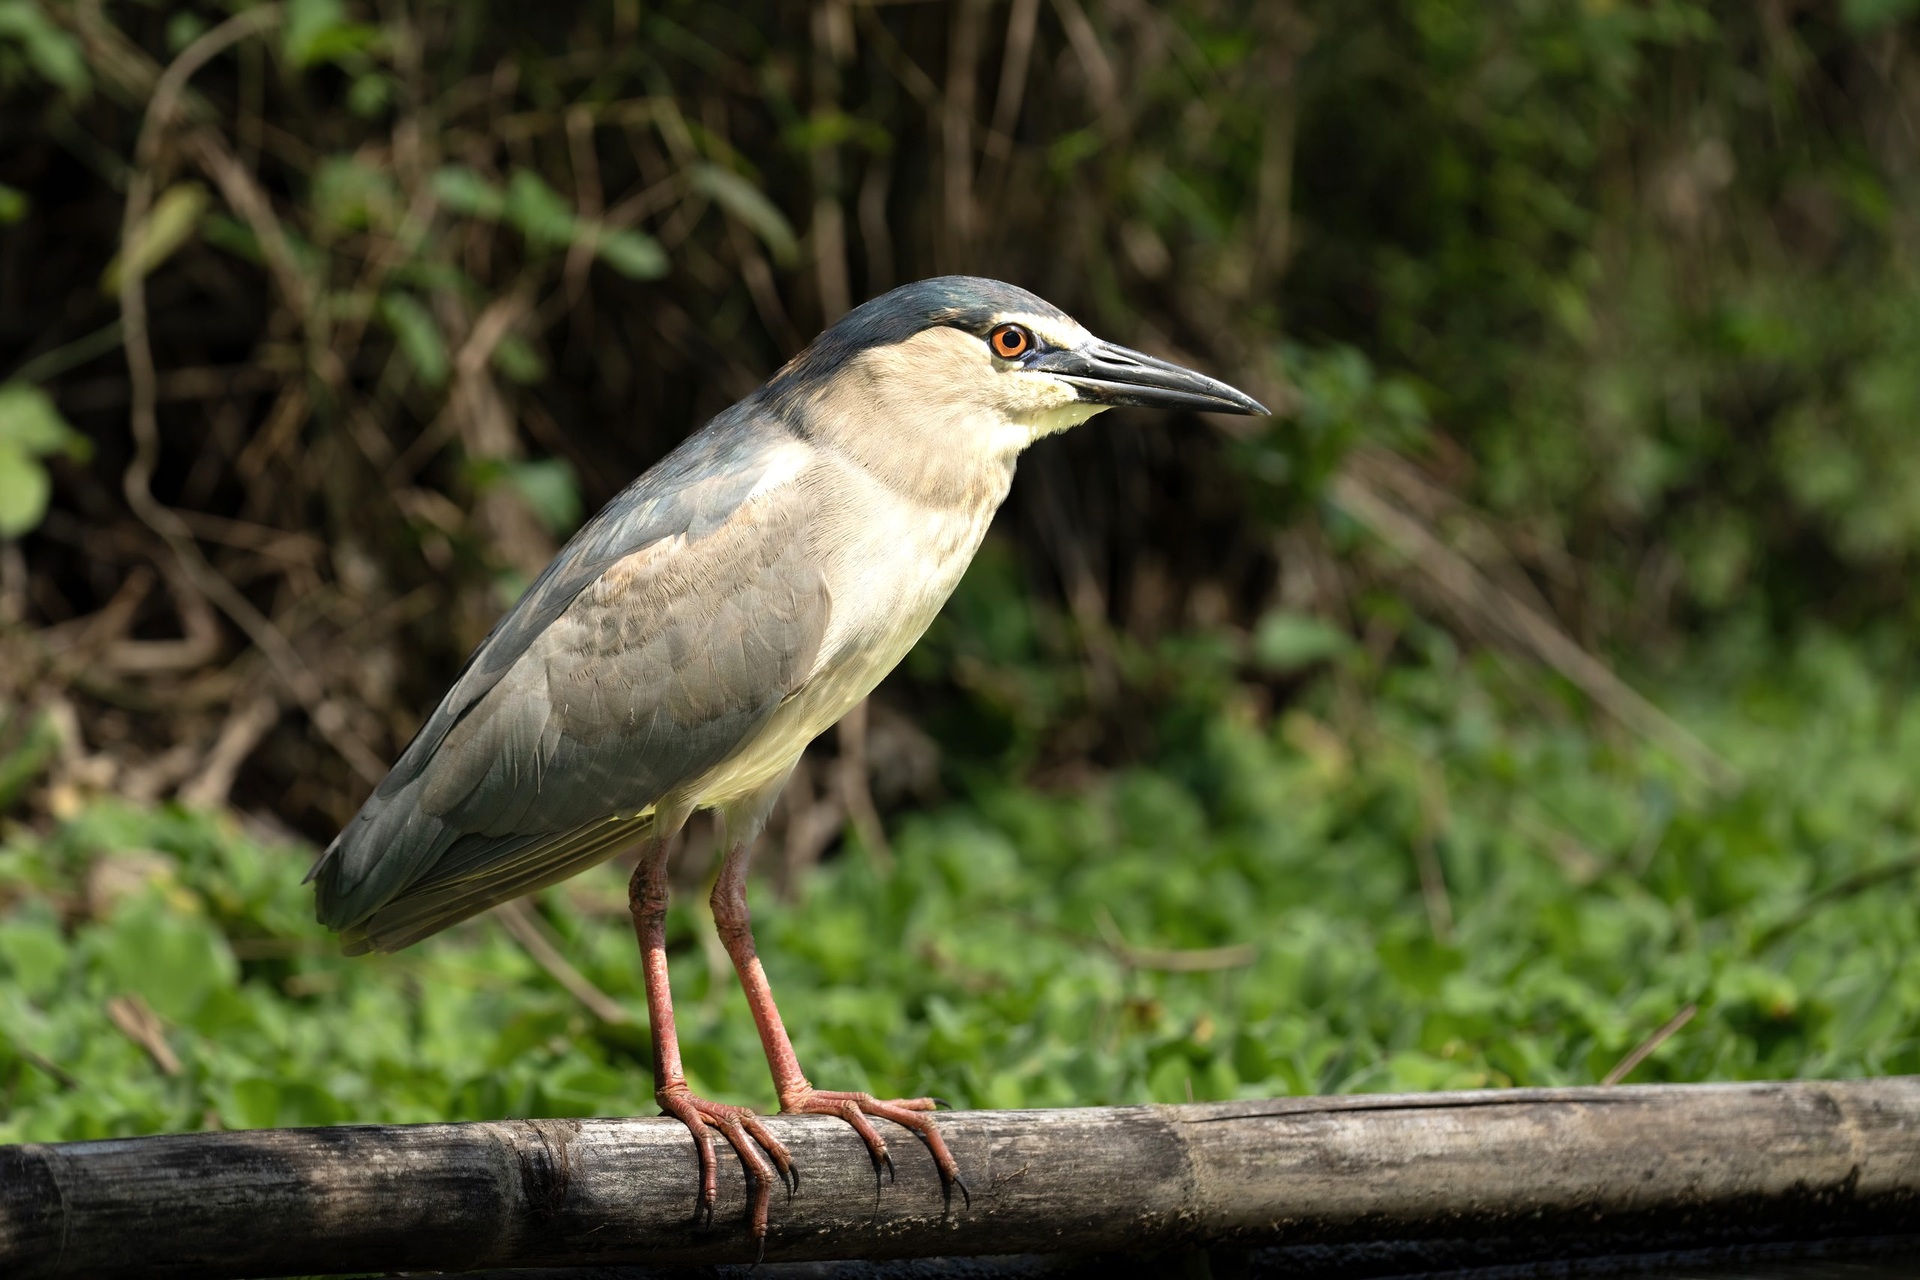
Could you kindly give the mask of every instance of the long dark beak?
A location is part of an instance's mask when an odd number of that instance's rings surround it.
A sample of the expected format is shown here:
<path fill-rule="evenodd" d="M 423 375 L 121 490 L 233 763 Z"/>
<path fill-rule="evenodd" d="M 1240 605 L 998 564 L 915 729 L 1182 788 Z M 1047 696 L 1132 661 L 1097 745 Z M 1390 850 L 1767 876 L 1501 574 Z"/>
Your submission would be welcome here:
<path fill-rule="evenodd" d="M 1083 402 L 1113 406 L 1136 406 L 1248 415 L 1267 415 L 1269 411 L 1253 398 L 1226 384 L 1186 368 L 1098 339 L 1080 349 L 1045 352 L 1031 367 L 1051 373 L 1076 387 Z"/>

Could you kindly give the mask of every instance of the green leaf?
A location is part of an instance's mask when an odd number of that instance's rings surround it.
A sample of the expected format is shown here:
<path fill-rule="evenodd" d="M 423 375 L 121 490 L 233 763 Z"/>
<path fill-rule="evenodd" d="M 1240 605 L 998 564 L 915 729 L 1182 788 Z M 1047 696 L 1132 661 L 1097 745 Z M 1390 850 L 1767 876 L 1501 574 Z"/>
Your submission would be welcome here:
<path fill-rule="evenodd" d="M 48 395 L 38 387 L 22 382 L 0 383 L 0 443 L 15 448 L 28 455 L 39 455 L 64 451 L 77 458 L 84 457 L 89 447 L 88 441 L 69 425 Z"/>
<path fill-rule="evenodd" d="M 767 196 L 743 176 L 712 164 L 701 164 L 693 167 L 688 176 L 692 189 L 710 197 L 728 213 L 737 218 L 765 243 L 776 261 L 784 265 L 792 262 L 798 255 L 797 238 L 791 225 Z"/>
<path fill-rule="evenodd" d="M 264 256 L 255 232 L 243 222 L 217 209 L 207 215 L 202 224 L 202 233 L 208 243 L 256 265 L 264 263 Z"/>
<path fill-rule="evenodd" d="M 14 538 L 34 528 L 44 516 L 50 498 L 51 479 L 39 457 L 61 451 L 78 460 L 90 455 L 91 443 L 68 424 L 48 395 L 39 388 L 23 382 L 0 384 L 0 537 Z"/>
<path fill-rule="evenodd" d="M 7 741 L 9 749 L 0 758 L 0 812 L 9 808 L 34 781 L 41 776 L 58 755 L 64 740 L 53 714 L 44 710 L 29 717 L 24 733 L 13 734 L 13 725 L 0 724 L 0 741 Z"/>
<path fill-rule="evenodd" d="M 282 50 L 296 68 L 304 68 L 323 62 L 336 62 L 368 47 L 380 34 L 376 27 L 349 22 L 342 0 L 288 0 Z"/>
<path fill-rule="evenodd" d="M 424 261 L 416 261 L 402 264 L 394 269 L 391 279 L 396 283 L 401 283 L 421 292 L 447 290 L 467 298 L 484 301 L 486 294 L 476 282 L 460 268 L 452 263 Z"/>
<path fill-rule="evenodd" d="M 545 362 L 529 343 L 515 335 L 507 334 L 495 348 L 492 357 L 492 364 L 509 380 L 522 385 L 532 385 L 543 380 L 547 373 Z"/>
<path fill-rule="evenodd" d="M 597 231 L 595 239 L 595 252 L 607 264 L 628 277 L 642 280 L 659 278 L 668 272 L 668 258 L 656 239 L 636 231 L 623 229 L 615 231 Z"/>
<path fill-rule="evenodd" d="M 218 210 L 213 210 L 202 221 L 201 232 L 209 243 L 253 263 L 264 263 L 265 256 L 252 229 L 242 222 Z M 327 267 L 327 251 L 288 228 L 283 227 L 284 241 L 296 268 L 302 275 L 316 281 L 324 275 Z"/>
<path fill-rule="evenodd" d="M 449 371 L 449 357 L 437 324 L 423 305 L 409 293 L 389 292 L 381 297 L 377 311 L 382 322 L 393 334 L 398 345 L 422 383 L 435 389 L 445 384 Z"/>
<path fill-rule="evenodd" d="M 49 20 L 31 0 L 0 0 L 0 39 L 10 38 L 22 47 L 28 66 L 36 73 L 74 97 L 82 96 L 90 90 L 91 80 L 81 47 L 75 39 Z"/>
<path fill-rule="evenodd" d="M 498 188 L 465 166 L 449 165 L 437 170 L 431 181 L 437 199 L 446 207 L 457 213 L 493 220 L 501 217 L 505 209 L 506 197 Z"/>
<path fill-rule="evenodd" d="M 1102 133 L 1092 128 L 1083 128 L 1061 133 L 1047 148 L 1048 164 L 1055 175 L 1066 175 L 1083 161 L 1099 153 L 1103 143 Z"/>
<path fill-rule="evenodd" d="M 527 460 L 492 458 L 478 458 L 467 461 L 467 478 L 477 491 L 483 492 L 503 483 L 518 493 L 545 528 L 556 534 L 570 533 L 581 521 L 582 507 L 577 478 L 570 464 L 558 458 Z M 502 584 L 510 603 L 525 586 L 524 582 Z"/>
<path fill-rule="evenodd" d="M 259 1076 L 234 1081 L 220 1110 L 224 1123 L 231 1127 L 243 1129 L 261 1129 L 274 1127 L 280 1119 L 280 1086 L 276 1080 Z"/>
<path fill-rule="evenodd" d="M 1349 637 L 1337 628 L 1318 618 L 1285 610 L 1274 610 L 1263 616 L 1256 627 L 1252 644 L 1252 658 L 1261 667 L 1278 672 L 1289 672 L 1338 656 L 1350 647 Z"/>
<path fill-rule="evenodd" d="M 0 182 L 0 225 L 7 225 L 19 222 L 25 217 L 29 207 L 28 199 L 24 192 Z"/>
<path fill-rule="evenodd" d="M 400 197 L 392 179 L 385 171 L 351 156 L 332 156 L 322 161 L 313 173 L 310 198 L 315 224 L 315 234 L 325 239 L 328 232 L 360 231 L 391 226 L 397 219 Z"/>
<path fill-rule="evenodd" d="M 125 266 L 119 253 L 110 260 L 101 277 L 101 291 L 109 296 L 119 293 L 123 270 L 130 269 L 137 278 L 149 274 L 192 236 L 208 207 L 210 194 L 198 182 L 182 182 L 169 188 L 161 194 L 131 239 L 131 258 Z"/>
<path fill-rule="evenodd" d="M 44 515 L 50 496 L 50 476 L 38 460 L 16 445 L 0 442 L 0 538 L 15 538 L 35 527 Z"/>
<path fill-rule="evenodd" d="M 204 19 L 188 10 L 174 13 L 168 20 L 165 29 L 166 44 L 169 51 L 176 54 L 205 33 L 208 27 Z"/>
<path fill-rule="evenodd" d="M 572 209 L 565 200 L 532 171 L 521 169 L 514 172 L 510 180 L 504 210 L 506 219 L 523 233 L 533 248 L 552 249 L 571 243 L 579 233 L 579 223 Z"/>
<path fill-rule="evenodd" d="M 394 94 L 394 80 L 383 73 L 368 73 L 356 77 L 349 88 L 347 100 L 349 110 L 355 115 L 364 119 L 374 118 L 384 113 L 392 101 Z"/>
<path fill-rule="evenodd" d="M 56 925 L 50 921 L 30 918 L 0 919 L 0 963 L 4 963 L 8 978 L 29 998 L 43 1000 L 54 993 L 67 965 L 69 950 Z"/>
<path fill-rule="evenodd" d="M 536 517 L 551 532 L 559 536 L 569 533 L 580 523 L 582 506 L 577 479 L 571 466 L 564 458 L 511 462 L 506 468 L 505 479 L 521 494 Z"/>
<path fill-rule="evenodd" d="M 350 1118 L 341 1101 L 320 1084 L 313 1081 L 252 1076 L 234 1082 L 222 1100 L 218 1111 L 227 1125 L 237 1128 L 312 1127 L 339 1123 Z"/>
<path fill-rule="evenodd" d="M 237 973 L 234 959 L 218 929 L 203 916 L 171 910 L 158 891 L 149 890 L 114 917 L 112 930 L 97 935 L 101 959 L 114 989 L 141 995 L 156 1012 L 170 1021 L 183 1022 L 191 1018 L 209 993 L 232 983 Z"/>
<path fill-rule="evenodd" d="M 1920 7 L 1920 0 L 1842 0 L 1841 13 L 1847 26 L 1860 33 L 1870 32 L 1912 16 Z"/>

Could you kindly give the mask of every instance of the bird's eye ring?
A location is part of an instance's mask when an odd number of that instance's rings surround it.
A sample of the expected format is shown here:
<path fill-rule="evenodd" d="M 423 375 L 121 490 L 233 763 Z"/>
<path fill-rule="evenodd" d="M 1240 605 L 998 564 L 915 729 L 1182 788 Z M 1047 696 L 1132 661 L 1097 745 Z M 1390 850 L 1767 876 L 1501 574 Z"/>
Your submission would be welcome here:
<path fill-rule="evenodd" d="M 1016 324 L 1003 324 L 994 328 L 989 335 L 989 344 L 996 355 L 1006 359 L 1015 359 L 1031 351 L 1035 344 L 1034 336 L 1027 328 Z"/>

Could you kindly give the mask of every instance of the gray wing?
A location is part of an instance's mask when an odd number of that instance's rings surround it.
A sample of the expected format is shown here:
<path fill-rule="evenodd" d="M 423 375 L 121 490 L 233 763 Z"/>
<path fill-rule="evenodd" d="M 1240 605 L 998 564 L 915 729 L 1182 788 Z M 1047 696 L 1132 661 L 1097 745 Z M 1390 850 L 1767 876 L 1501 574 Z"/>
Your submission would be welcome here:
<path fill-rule="evenodd" d="M 566 877 L 630 844 L 646 826 L 645 810 L 749 741 L 812 667 L 831 607 L 824 583 L 806 555 L 806 491 L 788 483 L 752 497 L 771 466 L 790 460 L 795 438 L 751 413 L 751 401 L 717 420 L 615 499 L 569 543 L 483 642 L 401 759 L 314 867 L 320 921 L 343 932 L 348 951 L 394 950 L 508 898 Z"/>

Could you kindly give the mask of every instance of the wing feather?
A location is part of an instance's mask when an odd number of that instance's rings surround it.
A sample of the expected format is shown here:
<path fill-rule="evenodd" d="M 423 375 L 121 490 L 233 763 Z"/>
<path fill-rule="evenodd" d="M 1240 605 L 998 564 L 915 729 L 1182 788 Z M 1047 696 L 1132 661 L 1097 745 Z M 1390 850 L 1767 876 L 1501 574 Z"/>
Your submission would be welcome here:
<path fill-rule="evenodd" d="M 398 950 L 507 900 L 554 884 L 611 858 L 643 837 L 651 822 L 651 816 L 612 819 L 591 824 L 558 838 L 530 838 L 525 846 L 501 856 L 498 842 L 476 843 L 462 863 L 472 869 L 460 876 L 434 878 L 377 910 L 365 920 L 342 930 L 342 949 L 348 955 Z"/>
<path fill-rule="evenodd" d="M 832 604 L 808 549 L 809 499 L 803 486 L 777 482 L 799 444 L 781 428 L 735 411 L 718 419 L 605 508 L 561 553 L 482 644 L 412 744 L 313 870 L 321 922 L 346 932 L 349 946 L 395 949 L 513 895 L 557 881 L 618 850 L 611 832 L 638 839 L 638 822 L 663 797 L 706 772 L 749 741 L 812 668 Z"/>

